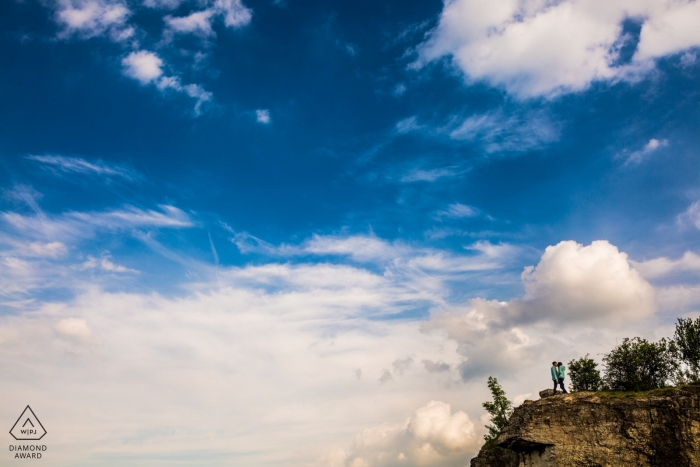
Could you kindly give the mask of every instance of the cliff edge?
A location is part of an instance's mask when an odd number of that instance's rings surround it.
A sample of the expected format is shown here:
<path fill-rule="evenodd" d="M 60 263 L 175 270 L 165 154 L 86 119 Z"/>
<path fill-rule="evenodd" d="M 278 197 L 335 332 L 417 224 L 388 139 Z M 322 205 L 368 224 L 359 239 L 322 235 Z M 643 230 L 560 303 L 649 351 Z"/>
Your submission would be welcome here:
<path fill-rule="evenodd" d="M 690 385 L 677 388 L 668 388 L 639 393 L 584 392 L 551 396 L 535 401 L 526 401 L 516 409 L 498 440 L 498 449 L 483 450 L 471 462 L 471 467 L 629 467 L 652 466 L 700 467 L 700 385 Z"/>

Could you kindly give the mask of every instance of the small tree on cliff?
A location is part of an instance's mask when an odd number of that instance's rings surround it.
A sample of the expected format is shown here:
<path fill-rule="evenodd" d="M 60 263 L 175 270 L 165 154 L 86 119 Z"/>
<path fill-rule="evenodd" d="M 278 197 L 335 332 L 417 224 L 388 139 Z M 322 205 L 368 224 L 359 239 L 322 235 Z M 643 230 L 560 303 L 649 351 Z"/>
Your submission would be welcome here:
<path fill-rule="evenodd" d="M 694 321 L 689 318 L 678 318 L 678 322 L 676 326 L 674 338 L 674 349 L 679 359 L 687 367 L 679 370 L 680 381 L 700 382 L 700 316 Z"/>
<path fill-rule="evenodd" d="M 609 390 L 620 391 L 641 391 L 664 387 L 677 371 L 678 365 L 674 356 L 673 343 L 663 339 L 655 344 L 644 339 L 636 337 L 632 339 L 624 338 L 623 342 L 603 357 L 605 368 L 604 387 Z"/>
<path fill-rule="evenodd" d="M 576 360 L 571 360 L 568 365 L 571 382 L 571 389 L 574 391 L 596 391 L 600 388 L 602 380 L 601 377 L 600 372 L 597 368 L 598 364 L 586 354 L 586 356 Z"/>
<path fill-rule="evenodd" d="M 494 402 L 488 401 L 483 403 L 482 405 L 486 411 L 491 415 L 491 423 L 486 426 L 488 432 L 484 437 L 486 442 L 484 448 L 489 449 L 495 447 L 495 442 L 503 429 L 507 424 L 510 417 L 513 411 L 512 403 L 506 396 L 504 391 L 496 378 L 489 376 L 487 383 L 491 393 Z"/>

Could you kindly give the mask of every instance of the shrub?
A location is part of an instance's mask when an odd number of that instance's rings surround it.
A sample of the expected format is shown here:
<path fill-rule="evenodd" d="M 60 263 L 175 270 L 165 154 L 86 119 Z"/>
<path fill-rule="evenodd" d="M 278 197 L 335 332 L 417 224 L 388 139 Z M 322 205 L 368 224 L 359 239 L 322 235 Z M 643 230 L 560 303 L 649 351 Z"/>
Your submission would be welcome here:
<path fill-rule="evenodd" d="M 489 376 L 487 383 L 492 395 L 493 402 L 488 401 L 481 404 L 491 416 L 491 423 L 486 426 L 488 432 L 484 437 L 486 442 L 484 446 L 487 450 L 495 447 L 495 442 L 503 429 L 507 424 L 513 410 L 511 401 L 507 399 L 504 391 L 496 378 Z"/>
<path fill-rule="evenodd" d="M 663 339 L 657 343 L 650 342 L 645 339 L 636 337 L 632 339 L 625 338 L 623 342 L 603 357 L 605 368 L 604 387 L 609 390 L 628 391 L 641 391 L 664 387 L 677 371 L 678 366 L 673 354 L 673 344 L 665 339 Z"/>
<path fill-rule="evenodd" d="M 571 360 L 568 365 L 569 367 L 569 373 L 571 382 L 570 384 L 572 391 L 596 391 L 600 389 L 602 382 L 600 372 L 597 368 L 598 364 L 586 354 L 586 356 L 576 360 Z"/>
<path fill-rule="evenodd" d="M 673 342 L 676 353 L 679 359 L 685 366 L 685 370 L 679 368 L 680 381 L 700 382 L 700 317 L 694 321 L 691 319 L 678 318 Z"/>

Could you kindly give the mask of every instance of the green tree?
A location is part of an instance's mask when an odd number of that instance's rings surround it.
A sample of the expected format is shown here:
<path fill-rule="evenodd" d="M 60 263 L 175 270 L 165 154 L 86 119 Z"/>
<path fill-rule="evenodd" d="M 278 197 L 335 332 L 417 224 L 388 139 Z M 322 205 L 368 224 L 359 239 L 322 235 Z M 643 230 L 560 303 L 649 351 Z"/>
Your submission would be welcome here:
<path fill-rule="evenodd" d="M 606 389 L 621 391 L 641 391 L 664 387 L 677 371 L 678 367 L 674 354 L 674 344 L 664 339 L 656 343 L 650 342 L 645 339 L 637 337 L 632 339 L 624 338 L 623 342 L 603 357 L 605 369 L 604 385 Z"/>
<path fill-rule="evenodd" d="M 680 381 L 700 382 L 700 316 L 694 321 L 689 318 L 678 318 L 673 342 L 676 353 L 679 359 L 686 366 L 685 370 L 679 368 Z"/>
<path fill-rule="evenodd" d="M 598 364 L 586 354 L 586 356 L 576 360 L 571 360 L 568 364 L 571 383 L 571 389 L 574 391 L 597 391 L 601 386 L 602 381 L 600 372 L 597 368 Z"/>
<path fill-rule="evenodd" d="M 498 437 L 507 424 L 510 417 L 513 411 L 512 403 L 506 396 L 504 391 L 496 378 L 489 376 L 487 384 L 491 392 L 493 401 L 484 402 L 482 405 L 487 412 L 491 415 L 491 423 L 486 426 L 488 432 L 484 437 L 486 442 L 484 446 L 487 449 L 495 447 L 495 442 Z"/>

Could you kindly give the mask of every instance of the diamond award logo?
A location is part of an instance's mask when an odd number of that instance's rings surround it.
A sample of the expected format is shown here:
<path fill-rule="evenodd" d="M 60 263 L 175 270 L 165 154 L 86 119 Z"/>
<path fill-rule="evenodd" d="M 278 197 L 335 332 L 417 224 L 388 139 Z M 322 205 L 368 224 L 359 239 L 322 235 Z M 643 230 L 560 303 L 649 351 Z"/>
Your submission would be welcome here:
<path fill-rule="evenodd" d="M 10 431 L 10 434 L 17 440 L 40 440 L 47 432 L 32 410 L 30 406 L 27 406 L 18 419 Z"/>

